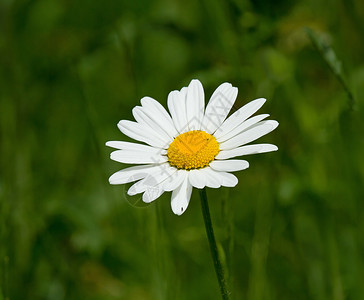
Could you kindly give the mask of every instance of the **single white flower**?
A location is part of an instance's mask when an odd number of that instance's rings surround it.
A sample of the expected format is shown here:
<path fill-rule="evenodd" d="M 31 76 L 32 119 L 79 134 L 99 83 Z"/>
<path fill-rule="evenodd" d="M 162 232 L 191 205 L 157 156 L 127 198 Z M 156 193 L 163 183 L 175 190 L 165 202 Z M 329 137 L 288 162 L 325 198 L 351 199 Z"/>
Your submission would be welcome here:
<path fill-rule="evenodd" d="M 272 131 L 278 126 L 278 122 L 274 120 L 263 120 L 270 115 L 262 114 L 251 117 L 267 100 L 261 98 L 254 100 L 242 107 L 226 118 L 234 103 L 237 96 L 238 89 L 229 83 L 223 83 L 215 91 L 205 109 L 204 90 L 199 80 L 192 80 L 188 87 L 170 92 L 168 96 L 168 102 L 169 114 L 160 103 L 148 96 L 141 99 L 141 106 L 136 106 L 132 111 L 135 121 L 122 120 L 117 124 L 121 132 L 133 139 L 146 144 L 142 144 L 120 141 L 110 141 L 105 144 L 118 150 L 112 152 L 110 156 L 112 160 L 122 163 L 139 165 L 120 170 L 112 175 L 109 179 L 110 184 L 122 184 L 137 181 L 128 191 L 128 195 L 143 193 L 142 200 L 147 203 L 154 201 L 166 191 L 172 191 L 171 203 L 172 211 L 179 216 L 186 211 L 191 197 L 192 187 L 201 189 L 205 187 L 218 188 L 222 186 L 233 187 L 238 183 L 237 177 L 230 173 L 248 168 L 249 164 L 246 160 L 230 159 L 235 157 L 278 150 L 277 146 L 270 144 L 263 144 L 245 145 Z"/>

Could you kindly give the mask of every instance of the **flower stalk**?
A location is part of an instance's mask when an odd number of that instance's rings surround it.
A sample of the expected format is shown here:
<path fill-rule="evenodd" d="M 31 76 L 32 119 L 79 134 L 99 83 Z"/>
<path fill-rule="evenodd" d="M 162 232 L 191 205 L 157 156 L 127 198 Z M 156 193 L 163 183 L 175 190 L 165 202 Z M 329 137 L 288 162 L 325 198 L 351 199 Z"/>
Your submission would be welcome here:
<path fill-rule="evenodd" d="M 201 205 L 205 226 L 206 232 L 208 239 L 215 270 L 217 277 L 220 289 L 221 295 L 223 300 L 229 300 L 230 298 L 229 293 L 227 289 L 225 276 L 223 267 L 220 260 L 213 228 L 210 214 L 209 209 L 207 197 L 206 188 L 200 189 L 200 195 Z"/>

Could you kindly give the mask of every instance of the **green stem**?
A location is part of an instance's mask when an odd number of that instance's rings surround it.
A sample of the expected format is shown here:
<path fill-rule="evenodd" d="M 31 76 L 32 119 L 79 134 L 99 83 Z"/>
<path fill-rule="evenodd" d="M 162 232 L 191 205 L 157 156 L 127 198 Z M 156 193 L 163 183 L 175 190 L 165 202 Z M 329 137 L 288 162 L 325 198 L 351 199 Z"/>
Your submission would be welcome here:
<path fill-rule="evenodd" d="M 208 203 L 207 196 L 205 187 L 200 192 L 201 205 L 205 226 L 206 232 L 208 239 L 215 270 L 220 288 L 221 296 L 222 294 L 222 299 L 226 300 L 230 299 L 228 290 L 227 290 L 225 277 L 223 268 L 219 256 L 215 237 L 211 220 Z"/>
<path fill-rule="evenodd" d="M 347 95 L 349 102 L 348 101 L 350 110 L 355 110 L 356 102 L 353 94 L 350 89 L 341 69 L 341 62 L 338 60 L 334 51 L 331 47 L 323 43 L 312 29 L 306 27 L 305 29 L 308 36 L 315 48 L 318 52 L 321 57 L 342 86 Z"/>

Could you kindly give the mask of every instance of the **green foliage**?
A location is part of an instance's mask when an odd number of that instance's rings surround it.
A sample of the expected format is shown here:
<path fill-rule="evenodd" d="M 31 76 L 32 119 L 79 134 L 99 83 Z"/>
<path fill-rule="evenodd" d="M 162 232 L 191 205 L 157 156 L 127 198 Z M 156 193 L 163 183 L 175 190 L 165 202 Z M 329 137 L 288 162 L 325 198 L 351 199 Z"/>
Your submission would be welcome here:
<path fill-rule="evenodd" d="M 364 61 L 363 57 L 364 11 L 362 1 L 250 1 L 246 0 L 178 1 L 128 1 L 2 0 L 0 8 L 0 299 L 84 299 L 99 300 L 130 299 L 219 299 L 219 292 L 205 234 L 197 191 L 193 193 L 189 209 L 179 218 L 170 211 L 170 194 L 166 193 L 152 205 L 144 205 L 137 196 L 127 198 L 125 186 L 109 186 L 107 178 L 123 166 L 109 160 L 109 151 L 103 144 L 109 140 L 127 140 L 115 127 L 119 119 L 132 119 L 131 110 L 147 94 L 165 105 L 168 92 L 186 85 L 193 78 L 201 79 L 208 97 L 221 82 L 228 81 L 240 88 L 236 108 L 255 98 L 264 97 L 269 100 L 261 110 L 280 122 L 278 129 L 261 140 L 279 145 L 279 152 L 249 157 L 250 169 L 238 173 L 239 183 L 235 189 L 208 190 L 211 213 L 215 231 L 228 272 L 232 299 L 266 300 L 285 299 L 364 299 L 364 235 L 364 182 L 363 133 Z"/>

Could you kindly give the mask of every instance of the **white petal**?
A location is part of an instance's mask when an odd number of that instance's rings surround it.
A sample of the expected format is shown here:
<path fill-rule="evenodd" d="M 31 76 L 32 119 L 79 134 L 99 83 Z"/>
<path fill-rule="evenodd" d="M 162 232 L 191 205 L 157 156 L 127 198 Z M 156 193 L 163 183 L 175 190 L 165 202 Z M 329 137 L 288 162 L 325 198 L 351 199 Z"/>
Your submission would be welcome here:
<path fill-rule="evenodd" d="M 147 145 L 135 143 L 128 142 L 122 141 L 108 141 L 107 143 L 106 141 L 106 146 L 122 150 L 145 151 L 144 152 L 163 154 L 162 155 L 168 154 L 166 153 L 168 152 L 164 149 L 153 147 Z"/>
<path fill-rule="evenodd" d="M 164 185 L 164 190 L 167 191 L 172 191 L 174 190 L 181 185 L 186 175 L 185 173 L 188 172 L 185 170 L 179 170 L 172 175 L 172 176 L 167 179 L 165 184 Z"/>
<path fill-rule="evenodd" d="M 267 120 L 269 121 L 263 121 L 256 124 L 247 130 L 222 143 L 220 143 L 219 148 L 220 146 L 220 150 L 224 150 L 236 148 L 237 147 L 248 143 L 253 141 L 270 132 L 276 128 L 279 124 L 277 121 L 271 120 Z"/>
<path fill-rule="evenodd" d="M 187 122 L 188 122 L 189 130 L 200 130 L 203 117 L 204 113 L 204 91 L 201 82 L 195 79 L 190 82 L 187 92 L 186 104 Z"/>
<path fill-rule="evenodd" d="M 170 115 L 168 113 L 165 109 L 159 102 L 152 98 L 148 97 L 145 97 L 141 99 L 141 103 L 144 109 L 144 112 L 152 119 L 165 131 L 172 137 L 177 137 L 178 133 L 174 125 Z"/>
<path fill-rule="evenodd" d="M 148 203 L 150 203 L 160 197 L 164 192 L 164 190 L 158 186 L 149 188 L 143 193 L 142 198 L 143 202 Z"/>
<path fill-rule="evenodd" d="M 142 197 L 143 202 L 148 203 L 149 203 L 155 200 L 161 196 L 164 192 L 163 186 L 163 182 L 155 186 L 148 187 L 143 194 Z"/>
<path fill-rule="evenodd" d="M 124 184 L 130 182 L 136 181 L 140 179 L 144 178 L 149 174 L 153 172 L 158 168 L 160 168 L 160 165 L 143 165 L 139 166 L 135 166 L 127 168 L 124 169 L 117 172 L 110 176 L 109 180 L 110 184 Z"/>
<path fill-rule="evenodd" d="M 168 161 L 168 157 L 164 155 L 161 155 L 157 153 L 151 153 L 142 151 L 122 150 L 117 150 L 115 151 L 114 151 L 110 154 L 110 158 L 115 161 L 122 163 L 137 164 L 142 164 L 149 163 L 153 164 L 162 163 Z"/>
<path fill-rule="evenodd" d="M 221 183 L 222 186 L 229 187 L 234 187 L 237 185 L 238 181 L 237 177 L 234 175 L 230 173 L 217 171 L 214 171 L 216 176 L 220 179 Z"/>
<path fill-rule="evenodd" d="M 226 134 L 232 130 L 243 122 L 256 112 L 265 103 L 266 99 L 262 98 L 260 98 L 250 102 L 242 107 L 234 113 L 227 119 L 225 121 L 216 131 L 214 134 L 215 138 L 219 138 L 223 135 Z"/>
<path fill-rule="evenodd" d="M 236 127 L 232 130 L 229 133 L 225 134 L 218 139 L 216 140 L 220 143 L 225 141 L 239 134 L 245 130 L 259 122 L 269 116 L 269 114 L 261 114 L 248 119 L 238 126 Z"/>
<path fill-rule="evenodd" d="M 188 122 L 187 123 L 186 102 L 186 98 L 187 88 L 184 88 L 180 90 L 182 91 L 172 91 L 168 96 L 168 106 L 170 113 L 171 113 L 173 122 L 178 132 L 181 133 L 189 131 Z"/>
<path fill-rule="evenodd" d="M 118 124 L 118 129 L 126 135 L 134 139 L 139 141 L 144 142 L 154 147 L 165 148 L 169 147 L 167 141 L 161 140 L 158 136 L 154 134 L 153 130 L 136 122 L 134 122 L 126 120 L 121 120 Z"/>
<path fill-rule="evenodd" d="M 214 160 L 209 164 L 211 168 L 217 171 L 222 171 L 231 172 L 243 170 L 248 168 L 249 167 L 249 163 L 247 161 L 243 160 Z"/>
<path fill-rule="evenodd" d="M 178 170 L 172 167 L 171 167 L 167 164 L 162 164 L 161 167 L 155 170 L 149 174 L 143 179 L 139 181 L 130 187 L 127 193 L 132 196 L 133 195 L 144 192 L 149 189 L 152 191 L 156 188 L 157 189 L 163 189 L 161 183 L 168 178 L 168 177 L 174 175 L 172 174 Z"/>
<path fill-rule="evenodd" d="M 212 188 L 217 188 L 221 187 L 221 183 L 222 181 L 220 179 L 216 174 L 216 172 L 209 167 L 205 167 L 204 169 L 201 169 L 205 172 L 203 173 L 206 178 L 206 186 Z"/>
<path fill-rule="evenodd" d="M 192 191 L 192 186 L 189 182 L 188 177 L 188 172 L 185 172 L 185 176 L 183 181 L 181 185 L 176 189 L 172 192 L 171 202 L 171 206 L 172 210 L 176 215 L 180 215 L 184 213 L 186 210 L 189 204 Z"/>
<path fill-rule="evenodd" d="M 252 145 L 248 145 L 228 150 L 221 150 L 215 158 L 216 159 L 220 160 L 221 159 L 227 159 L 239 156 L 254 154 L 261 153 L 269 152 L 278 150 L 278 146 L 271 144 L 256 144 Z"/>
<path fill-rule="evenodd" d="M 159 136 L 160 139 L 165 140 L 169 145 L 173 140 L 173 136 L 169 135 L 164 129 L 170 127 L 170 123 L 163 123 L 163 120 L 159 120 L 158 122 L 154 119 L 157 117 L 153 117 L 149 116 L 146 112 L 146 109 L 143 109 L 143 107 L 137 106 L 133 108 L 132 112 L 135 119 L 138 123 L 143 125 L 153 130 L 154 134 Z"/>
<path fill-rule="evenodd" d="M 230 110 L 236 99 L 238 92 L 238 88 L 234 87 L 229 83 L 223 83 L 216 89 L 211 97 L 209 102 L 207 105 L 201 127 L 201 129 L 211 134 L 220 126 L 227 116 Z"/>
<path fill-rule="evenodd" d="M 206 179 L 203 175 L 203 173 L 198 169 L 193 169 L 188 172 L 188 176 L 190 184 L 194 187 L 201 189 L 205 187 L 206 183 L 205 179 Z"/>

